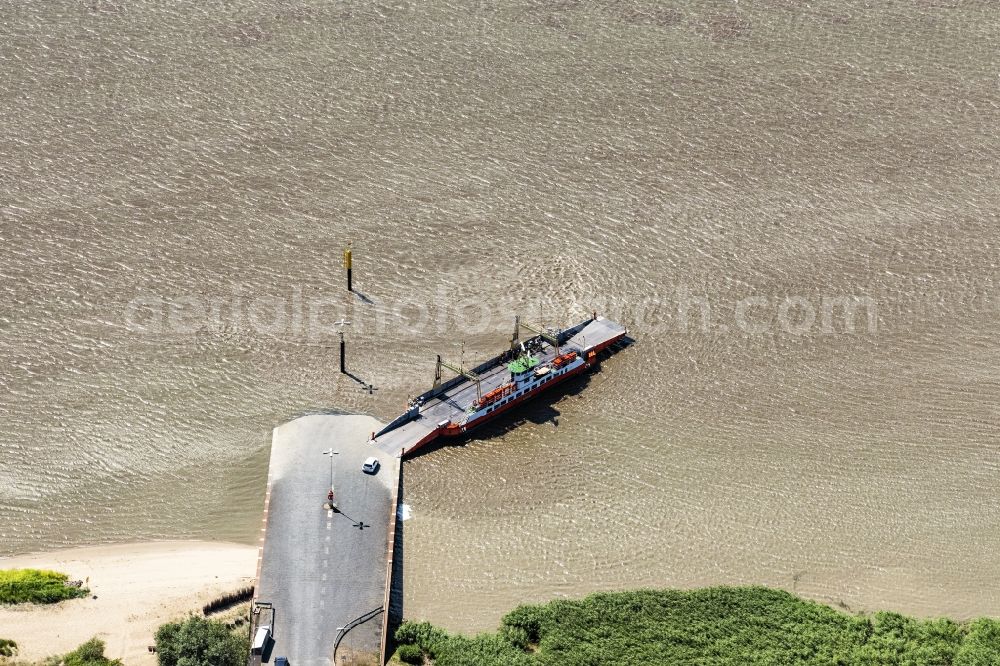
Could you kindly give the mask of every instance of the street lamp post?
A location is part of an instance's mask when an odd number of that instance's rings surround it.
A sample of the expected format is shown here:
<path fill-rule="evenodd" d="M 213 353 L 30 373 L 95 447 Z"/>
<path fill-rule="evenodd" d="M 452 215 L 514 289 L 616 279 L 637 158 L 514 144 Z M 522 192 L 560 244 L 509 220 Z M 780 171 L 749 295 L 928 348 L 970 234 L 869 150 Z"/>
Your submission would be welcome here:
<path fill-rule="evenodd" d="M 324 455 L 330 455 L 330 492 L 331 497 L 334 492 L 334 455 L 339 454 L 339 451 L 334 450 L 331 446 L 331 448 L 324 451 L 323 452 Z"/>

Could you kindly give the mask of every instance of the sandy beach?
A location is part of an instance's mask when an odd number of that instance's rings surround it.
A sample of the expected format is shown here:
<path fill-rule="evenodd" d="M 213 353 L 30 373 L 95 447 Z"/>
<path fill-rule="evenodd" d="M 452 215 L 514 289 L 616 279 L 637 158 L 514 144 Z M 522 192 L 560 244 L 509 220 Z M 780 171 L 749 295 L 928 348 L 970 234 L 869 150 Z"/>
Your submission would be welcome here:
<path fill-rule="evenodd" d="M 256 547 L 240 544 L 184 541 L 143 543 L 79 548 L 0 559 L 0 568 L 46 568 L 66 573 L 72 580 L 86 580 L 92 596 L 48 606 L 28 605 L 0 607 L 0 637 L 14 639 L 19 645 L 19 659 L 33 660 L 69 651 L 94 635 L 107 642 L 106 656 L 123 659 L 128 666 L 153 665 L 157 660 L 146 648 L 153 643 L 153 634 L 162 623 L 200 609 L 203 604 L 219 595 L 252 584 L 255 574 L 258 551 Z"/>

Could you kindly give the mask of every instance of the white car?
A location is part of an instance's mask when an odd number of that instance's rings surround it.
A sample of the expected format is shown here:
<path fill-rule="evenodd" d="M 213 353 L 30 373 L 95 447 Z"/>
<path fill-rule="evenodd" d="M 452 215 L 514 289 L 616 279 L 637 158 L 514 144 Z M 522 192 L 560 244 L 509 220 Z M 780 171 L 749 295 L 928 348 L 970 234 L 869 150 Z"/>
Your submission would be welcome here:
<path fill-rule="evenodd" d="M 369 474 L 375 474 L 379 470 L 380 464 L 376 457 L 368 457 L 364 462 L 362 466 L 362 472 Z"/>

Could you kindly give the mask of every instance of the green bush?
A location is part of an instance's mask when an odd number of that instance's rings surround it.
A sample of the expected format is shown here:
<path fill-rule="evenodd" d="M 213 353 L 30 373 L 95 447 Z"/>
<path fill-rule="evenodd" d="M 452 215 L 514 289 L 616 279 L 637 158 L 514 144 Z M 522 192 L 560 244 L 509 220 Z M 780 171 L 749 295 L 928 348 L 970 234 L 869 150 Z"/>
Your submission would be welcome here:
<path fill-rule="evenodd" d="M 994 666 L 1000 663 L 1000 620 L 982 618 L 974 621 L 969 625 L 965 639 L 957 651 L 953 666 Z"/>
<path fill-rule="evenodd" d="M 122 662 L 118 660 L 110 660 L 104 656 L 105 643 L 96 637 L 83 644 L 75 650 L 63 656 L 51 657 L 42 662 L 42 666 L 122 666 Z"/>
<path fill-rule="evenodd" d="M 555 601 L 545 605 L 519 607 L 503 618 L 500 632 L 472 637 L 448 634 L 426 623 L 402 623 L 395 637 L 401 645 L 415 645 L 435 659 L 436 666 L 624 666 L 647 664 L 734 666 L 995 666 L 1000 663 L 1000 621 L 983 619 L 964 625 L 946 619 L 920 620 L 893 613 L 877 613 L 871 616 L 851 615 L 814 602 L 802 600 L 786 592 L 758 587 L 720 587 L 686 591 L 654 590 L 596 594 L 577 601 Z"/>
<path fill-rule="evenodd" d="M 231 633 L 225 624 L 205 619 L 198 616 L 192 616 L 182 622 L 165 624 L 158 629 L 155 636 L 155 642 L 160 666 L 244 666 L 248 658 L 249 644 L 242 632 L 238 635 Z"/>
<path fill-rule="evenodd" d="M 397 652 L 398 658 L 405 663 L 418 666 L 424 663 L 423 653 L 420 647 L 412 644 L 407 644 L 400 647 Z"/>
<path fill-rule="evenodd" d="M 8 570 L 0 570 L 0 603 L 6 604 L 27 603 L 53 603 L 68 599 L 86 596 L 90 590 L 66 585 L 68 578 L 65 574 L 53 571 L 33 569 L 12 569 Z"/>
<path fill-rule="evenodd" d="M 15 641 L 8 639 L 0 639 L 0 657 L 12 657 L 16 655 L 17 649 L 17 645 Z"/>

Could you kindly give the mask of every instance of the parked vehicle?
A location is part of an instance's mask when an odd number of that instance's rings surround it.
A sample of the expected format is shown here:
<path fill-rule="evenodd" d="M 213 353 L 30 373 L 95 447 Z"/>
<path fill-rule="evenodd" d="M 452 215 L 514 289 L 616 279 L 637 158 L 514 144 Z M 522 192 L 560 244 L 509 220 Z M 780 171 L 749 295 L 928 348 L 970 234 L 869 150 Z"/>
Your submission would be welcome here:
<path fill-rule="evenodd" d="M 255 655 L 260 655 L 266 650 L 271 638 L 271 627 L 268 625 L 258 627 L 252 644 L 251 653 Z"/>

